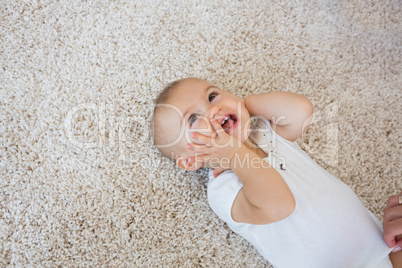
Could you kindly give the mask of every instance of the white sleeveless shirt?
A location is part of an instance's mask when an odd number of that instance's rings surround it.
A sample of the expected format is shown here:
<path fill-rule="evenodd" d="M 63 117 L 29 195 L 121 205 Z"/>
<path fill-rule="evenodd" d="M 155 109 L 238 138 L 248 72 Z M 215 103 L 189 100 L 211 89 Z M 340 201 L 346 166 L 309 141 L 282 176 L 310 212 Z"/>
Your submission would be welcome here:
<path fill-rule="evenodd" d="M 338 268 L 349 268 L 392 267 L 388 255 L 392 249 L 387 246 L 382 237 L 382 225 L 363 205 L 357 196 L 348 186 L 325 170 L 313 160 L 294 142 L 289 141 L 281 137 L 274 132 L 268 120 L 258 119 L 254 130 L 250 137 L 269 155 L 264 160 L 268 161 L 280 174 L 286 182 L 293 194 L 296 201 L 296 208 L 290 216 L 278 222 L 262 225 L 258 225 L 235 222 L 231 216 L 231 207 L 239 191 L 243 186 L 237 175 L 232 171 L 225 171 L 216 178 L 212 177 L 212 170 L 210 171 L 207 191 L 209 204 L 213 211 L 234 231 L 250 242 L 274 267 L 292 268 L 296 267 L 317 268 L 329 267 Z"/>

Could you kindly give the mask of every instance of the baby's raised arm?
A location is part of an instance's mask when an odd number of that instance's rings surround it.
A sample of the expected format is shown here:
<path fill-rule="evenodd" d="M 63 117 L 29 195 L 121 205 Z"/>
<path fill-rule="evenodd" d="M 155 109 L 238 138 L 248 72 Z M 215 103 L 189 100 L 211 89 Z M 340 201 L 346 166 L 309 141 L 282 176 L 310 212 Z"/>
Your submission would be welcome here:
<path fill-rule="evenodd" d="M 211 124 L 217 135 L 213 137 L 205 136 L 199 133 L 193 133 L 191 138 L 199 144 L 188 144 L 188 149 L 193 150 L 198 154 L 202 154 L 200 161 L 207 161 L 211 163 L 213 158 L 218 164 L 218 170 L 231 169 L 240 179 L 243 185 L 234 201 L 232 208 L 232 216 L 235 221 L 256 224 L 266 224 L 281 220 L 289 216 L 295 208 L 295 199 L 288 186 L 280 174 L 253 150 L 243 144 L 239 146 L 228 146 L 223 148 L 215 145 L 226 144 L 230 137 L 216 120 L 212 120 Z M 245 105 L 251 116 L 261 116 L 270 120 L 274 130 L 284 138 L 293 141 L 300 137 L 307 129 L 311 121 L 313 110 L 311 102 L 305 97 L 296 93 L 282 92 L 273 92 L 265 94 L 256 95 L 245 98 Z M 231 160 L 224 163 L 225 158 Z M 249 163 L 244 165 L 239 163 L 244 163 L 245 161 Z M 194 157 L 191 161 L 197 161 Z"/>
<path fill-rule="evenodd" d="M 232 216 L 235 221 L 253 224 L 267 224 L 281 220 L 291 215 L 295 208 L 295 200 L 293 195 L 288 186 L 280 174 L 260 156 L 241 142 L 235 142 L 230 147 L 228 141 L 232 138 L 222 128 L 222 126 L 215 119 L 211 119 L 211 123 L 217 135 L 213 137 L 208 137 L 198 133 L 193 133 L 192 138 L 203 145 L 196 144 L 192 143 L 187 145 L 188 149 L 193 150 L 195 153 L 202 154 L 201 161 L 213 161 L 217 162 L 220 168 L 233 170 L 242 182 L 243 187 L 237 195 L 232 207 Z M 191 161 L 197 161 L 195 156 Z M 221 145 L 227 145 L 222 147 Z"/>
<path fill-rule="evenodd" d="M 267 93 L 249 96 L 244 99 L 246 107 L 250 114 L 250 116 L 261 116 L 271 121 L 272 127 L 277 134 L 288 140 L 293 141 L 302 136 L 307 131 L 308 127 L 311 122 L 313 113 L 313 106 L 309 99 L 300 94 L 289 92 L 270 92 Z"/>

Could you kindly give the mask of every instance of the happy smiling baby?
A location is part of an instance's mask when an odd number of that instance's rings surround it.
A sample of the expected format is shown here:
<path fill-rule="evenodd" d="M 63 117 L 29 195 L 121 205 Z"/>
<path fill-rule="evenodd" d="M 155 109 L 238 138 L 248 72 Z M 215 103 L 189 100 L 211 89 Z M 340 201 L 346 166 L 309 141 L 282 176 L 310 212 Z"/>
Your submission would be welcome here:
<path fill-rule="evenodd" d="M 173 82 L 164 89 L 157 99 L 152 122 L 154 143 L 163 154 L 173 160 L 183 169 L 192 171 L 201 168 L 211 168 L 208 185 L 208 201 L 212 209 L 232 230 L 245 238 L 267 259 L 276 267 L 393 267 L 388 256 L 391 250 L 382 238 L 382 226 L 374 216 L 366 209 L 353 191 L 345 184 L 322 168 L 294 142 L 306 132 L 312 119 L 313 109 L 311 102 L 305 97 L 299 94 L 288 92 L 270 92 L 241 98 L 210 84 L 204 80 L 193 77 Z M 258 117 L 256 123 L 250 129 L 250 117 Z M 286 159 L 277 165 L 272 159 Z"/>

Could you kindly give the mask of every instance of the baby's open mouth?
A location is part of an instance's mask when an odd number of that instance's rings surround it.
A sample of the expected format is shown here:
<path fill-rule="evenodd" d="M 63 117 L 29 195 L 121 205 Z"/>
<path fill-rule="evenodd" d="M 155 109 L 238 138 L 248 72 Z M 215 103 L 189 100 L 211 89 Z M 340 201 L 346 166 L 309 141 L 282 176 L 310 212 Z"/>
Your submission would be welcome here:
<path fill-rule="evenodd" d="M 221 125 L 225 132 L 228 133 L 237 126 L 237 123 L 238 119 L 235 115 L 231 114 L 228 114 L 223 120 L 221 123 Z"/>

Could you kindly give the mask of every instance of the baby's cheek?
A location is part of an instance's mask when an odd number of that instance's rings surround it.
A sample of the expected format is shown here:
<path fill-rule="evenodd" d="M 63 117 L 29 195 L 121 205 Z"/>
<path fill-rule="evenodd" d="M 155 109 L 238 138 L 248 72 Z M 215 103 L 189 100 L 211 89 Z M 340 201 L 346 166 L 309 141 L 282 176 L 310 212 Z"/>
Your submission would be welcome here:
<path fill-rule="evenodd" d="M 192 126 L 191 131 L 193 132 L 197 132 L 204 135 L 209 136 L 211 136 L 213 132 L 212 126 L 211 125 L 208 120 L 209 119 L 203 118 L 199 118 Z"/>

